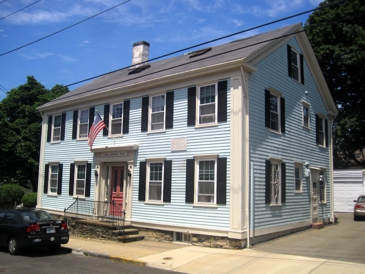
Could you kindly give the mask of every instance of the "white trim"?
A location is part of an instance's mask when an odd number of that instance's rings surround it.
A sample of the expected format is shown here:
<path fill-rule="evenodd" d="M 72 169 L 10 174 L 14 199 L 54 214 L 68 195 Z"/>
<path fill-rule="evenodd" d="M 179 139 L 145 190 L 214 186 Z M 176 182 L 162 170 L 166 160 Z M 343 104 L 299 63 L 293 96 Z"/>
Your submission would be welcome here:
<path fill-rule="evenodd" d="M 148 133 L 164 132 L 166 129 L 166 92 L 162 92 L 164 93 L 153 94 L 149 96 L 149 101 L 148 118 Z M 159 96 L 163 96 L 164 101 L 163 108 L 163 128 L 159 129 L 156 129 L 152 130 L 152 113 L 153 115 L 152 108 L 153 108 L 152 103 L 152 98 L 157 97 Z M 162 112 L 161 110 L 160 112 Z"/>
<path fill-rule="evenodd" d="M 108 130 L 108 137 L 112 137 L 110 138 L 116 137 L 123 136 L 123 132 L 124 114 L 124 101 L 120 101 L 122 102 L 112 103 L 110 103 L 109 113 L 108 114 L 104 113 L 104 117 L 105 115 L 109 115 L 109 125 L 107 125 L 110 130 Z M 113 128 L 113 106 L 115 105 L 119 105 L 121 104 L 122 106 L 122 115 L 118 120 L 120 119 L 121 121 L 121 129 L 120 133 L 112 134 Z"/>
<path fill-rule="evenodd" d="M 86 109 L 80 109 L 78 110 L 77 125 L 77 131 L 76 140 L 87 140 L 88 138 L 89 131 L 90 125 L 89 117 L 90 115 L 90 109 L 88 108 L 84 108 Z M 87 126 L 86 137 L 82 137 L 82 138 L 79 137 L 80 133 L 80 123 L 81 113 L 82 111 L 86 111 L 88 112 L 87 119 Z M 84 124 L 86 124 L 85 122 Z"/>
<path fill-rule="evenodd" d="M 206 83 L 197 85 L 196 108 L 196 120 L 195 125 L 198 126 L 214 125 L 218 124 L 218 82 L 215 82 L 211 83 Z M 214 121 L 205 123 L 201 122 L 200 123 L 201 109 L 201 99 L 201 88 L 207 87 L 209 86 L 214 86 L 214 93 L 215 91 L 214 100 L 214 108 L 215 108 L 214 112 Z M 208 115 L 210 116 L 213 115 L 213 114 Z"/>

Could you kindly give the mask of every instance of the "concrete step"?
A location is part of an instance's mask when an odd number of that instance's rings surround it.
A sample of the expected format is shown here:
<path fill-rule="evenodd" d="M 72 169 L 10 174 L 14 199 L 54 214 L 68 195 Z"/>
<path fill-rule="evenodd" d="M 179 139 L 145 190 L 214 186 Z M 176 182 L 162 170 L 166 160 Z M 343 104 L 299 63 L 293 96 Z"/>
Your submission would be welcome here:
<path fill-rule="evenodd" d="M 117 236 L 118 241 L 120 241 L 124 243 L 132 242 L 136 241 L 140 241 L 144 239 L 144 236 L 142 235 L 126 235 L 124 236 Z"/>
<path fill-rule="evenodd" d="M 139 233 L 138 229 L 132 228 L 127 228 L 125 229 L 124 230 L 124 235 L 135 235 Z M 114 230 L 113 229 L 112 234 L 115 236 L 123 236 L 123 230 Z"/>

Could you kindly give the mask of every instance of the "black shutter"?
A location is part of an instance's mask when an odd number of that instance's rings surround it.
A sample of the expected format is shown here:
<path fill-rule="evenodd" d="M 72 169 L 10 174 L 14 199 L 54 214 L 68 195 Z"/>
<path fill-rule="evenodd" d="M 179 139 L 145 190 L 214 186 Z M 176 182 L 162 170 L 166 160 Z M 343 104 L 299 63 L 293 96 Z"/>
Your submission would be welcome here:
<path fill-rule="evenodd" d="M 94 121 L 95 109 L 95 107 L 91 107 L 89 110 L 89 129 L 90 129 Z"/>
<path fill-rule="evenodd" d="M 62 113 L 62 119 L 61 134 L 61 141 L 64 141 L 65 137 L 65 133 L 66 113 Z"/>
<path fill-rule="evenodd" d="M 188 111 L 188 116 L 187 125 L 190 126 L 195 126 L 196 114 L 196 87 L 191 87 L 189 88 L 188 89 Z"/>
<path fill-rule="evenodd" d="M 186 162 L 186 185 L 185 202 L 188 203 L 194 203 L 194 178 L 195 160 L 193 159 L 187 159 Z"/>
<path fill-rule="evenodd" d="M 85 195 L 86 197 L 90 197 L 91 187 L 91 175 L 92 165 L 91 163 L 87 163 L 87 167 L 86 180 Z"/>
<path fill-rule="evenodd" d="M 315 117 L 316 131 L 316 144 L 319 144 L 319 119 L 320 119 L 318 115 L 316 113 Z"/>
<path fill-rule="evenodd" d="M 45 175 L 44 180 L 44 194 L 47 194 L 48 192 L 48 187 L 49 171 L 49 164 L 45 164 L 45 172 L 43 173 L 45 173 L 44 177 Z"/>
<path fill-rule="evenodd" d="M 300 54 L 300 66 L 301 80 L 301 84 L 305 85 L 304 84 L 304 62 L 303 58 L 304 59 L 302 54 Z"/>
<path fill-rule="evenodd" d="M 146 183 L 146 163 L 145 161 L 141 162 L 143 161 L 140 162 L 139 171 L 139 182 L 138 199 L 140 201 L 145 201 Z"/>
<path fill-rule="evenodd" d="M 108 104 L 104 105 L 104 122 L 106 126 L 107 127 L 103 128 L 103 136 L 108 136 L 109 120 L 109 116 L 110 106 L 111 105 Z"/>
<path fill-rule="evenodd" d="M 163 201 L 166 202 L 171 202 L 171 193 L 172 175 L 172 161 L 170 160 L 165 160 L 164 163 L 164 176 L 163 195 Z"/>
<path fill-rule="evenodd" d="M 48 117 L 48 127 L 47 138 L 47 142 L 51 142 L 52 130 L 52 126 L 53 116 L 51 115 L 49 116 Z"/>
<path fill-rule="evenodd" d="M 172 129 L 173 127 L 173 114 L 174 96 L 174 91 L 171 91 L 166 93 L 166 129 Z"/>
<path fill-rule="evenodd" d="M 265 89 L 265 127 L 270 128 L 270 91 Z"/>
<path fill-rule="evenodd" d="M 77 133 L 78 117 L 78 110 L 75 110 L 73 113 L 73 120 L 72 135 L 72 139 L 77 139 Z"/>
<path fill-rule="evenodd" d="M 285 99 L 282 97 L 280 97 L 280 106 L 281 128 L 281 132 L 284 133 L 285 133 Z"/>
<path fill-rule="evenodd" d="M 59 164 L 58 169 L 58 183 L 57 194 L 61 195 L 62 193 L 62 185 L 63 169 L 63 164 Z"/>
<path fill-rule="evenodd" d="M 226 176 L 227 172 L 227 158 L 218 158 L 217 161 L 217 204 L 226 204 L 226 190 L 227 180 Z"/>
<path fill-rule="evenodd" d="M 265 160 L 265 202 L 266 204 L 270 204 L 271 202 L 271 180 L 270 176 L 271 170 L 271 164 L 269 160 Z"/>
<path fill-rule="evenodd" d="M 148 117 L 149 101 L 149 97 L 143 97 L 142 100 L 142 109 L 141 126 L 141 132 L 147 132 L 148 128 Z"/>
<path fill-rule="evenodd" d="M 74 162 L 73 164 L 72 162 L 70 165 L 70 171 L 69 188 L 69 195 L 72 196 L 73 196 L 74 186 L 75 166 Z"/>
<path fill-rule="evenodd" d="M 130 100 L 126 100 L 128 101 L 124 101 L 123 106 L 123 134 L 128 134 L 129 132 L 129 124 L 130 106 Z"/>
<path fill-rule="evenodd" d="M 291 62 L 292 64 L 291 57 L 291 48 L 288 44 L 287 46 L 287 53 L 288 69 L 288 76 L 291 77 L 292 77 L 292 71 Z"/>
<path fill-rule="evenodd" d="M 329 120 L 325 119 L 325 133 L 326 143 L 326 147 L 329 147 L 329 140 L 328 125 L 328 121 Z"/>
<path fill-rule="evenodd" d="M 286 201 L 286 165 L 285 163 L 281 163 L 281 203 L 285 203 Z"/>
<path fill-rule="evenodd" d="M 226 122 L 227 120 L 227 96 L 228 82 L 226 81 L 220 81 L 222 82 L 218 82 L 218 122 Z"/>

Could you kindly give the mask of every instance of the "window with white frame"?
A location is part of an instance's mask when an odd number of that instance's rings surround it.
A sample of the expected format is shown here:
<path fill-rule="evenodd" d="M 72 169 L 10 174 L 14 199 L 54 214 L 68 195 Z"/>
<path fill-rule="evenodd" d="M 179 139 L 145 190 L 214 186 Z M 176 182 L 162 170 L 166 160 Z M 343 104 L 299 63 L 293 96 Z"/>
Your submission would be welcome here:
<path fill-rule="evenodd" d="M 149 118 L 150 124 L 150 129 L 151 131 L 158 130 L 164 130 L 165 128 L 165 107 L 166 103 L 165 98 L 165 94 L 161 94 L 159 95 L 151 96 L 150 99 L 151 100 L 150 105 L 151 106 L 150 113 L 150 120 Z"/>
<path fill-rule="evenodd" d="M 197 160 L 197 170 L 198 174 L 197 189 L 196 193 L 198 194 L 196 199 L 198 203 L 206 203 L 215 204 L 216 202 L 216 159 L 212 160 L 205 159 Z"/>
<path fill-rule="evenodd" d="M 270 204 L 273 205 L 280 205 L 281 203 L 281 162 L 276 161 L 272 161 L 270 164 L 270 200 Z"/>
<path fill-rule="evenodd" d="M 319 192 L 320 202 L 325 203 L 326 201 L 325 188 L 326 190 L 325 183 L 325 176 L 323 171 L 320 171 L 319 174 L 319 180 L 318 178 L 319 184 Z"/>
<path fill-rule="evenodd" d="M 300 66 L 300 56 L 297 52 L 292 49 L 291 50 L 291 64 L 292 78 L 298 81 L 300 80 L 300 70 L 299 72 Z"/>
<path fill-rule="evenodd" d="M 114 135 L 122 134 L 123 126 L 123 103 L 119 103 L 115 104 L 112 104 L 111 107 L 111 134 Z"/>
<path fill-rule="evenodd" d="M 302 123 L 303 127 L 309 128 L 310 122 L 309 109 L 309 105 L 303 103 L 302 110 L 302 116 L 303 120 Z"/>
<path fill-rule="evenodd" d="M 297 192 L 302 192 L 302 180 L 303 166 L 299 164 L 295 164 L 294 171 L 295 182 L 295 186 L 294 191 Z"/>
<path fill-rule="evenodd" d="M 77 163 L 79 164 L 75 164 L 75 172 L 76 176 L 75 177 L 75 187 L 74 194 L 77 196 L 85 196 L 86 180 L 87 165 L 84 163 Z"/>
<path fill-rule="evenodd" d="M 79 128 L 78 134 L 78 138 L 81 139 L 86 138 L 88 137 L 89 123 L 89 109 L 84 109 L 86 110 L 80 110 L 79 113 L 79 125 L 78 130 Z"/>
<path fill-rule="evenodd" d="M 216 105 L 217 99 L 217 85 L 215 84 L 210 84 L 212 85 L 203 86 L 199 87 L 199 97 L 198 95 L 199 103 L 199 124 L 203 124 L 214 123 L 216 122 L 217 104 Z"/>
<path fill-rule="evenodd" d="M 318 145 L 323 146 L 325 146 L 325 119 L 319 116 L 316 116 L 316 127 L 317 141 Z"/>
<path fill-rule="evenodd" d="M 57 115 L 53 116 L 53 121 L 52 140 L 53 142 L 57 142 L 61 140 L 61 131 L 62 119 L 62 115 Z"/>
<path fill-rule="evenodd" d="M 163 197 L 163 162 L 148 162 L 148 176 L 147 193 L 148 197 L 147 198 L 148 201 L 161 201 L 162 203 Z"/>
<path fill-rule="evenodd" d="M 48 193 L 53 194 L 57 194 L 58 188 L 58 182 L 59 170 L 59 166 L 58 164 L 52 165 L 52 163 L 49 167 L 50 171 L 49 169 L 49 189 Z"/>
<path fill-rule="evenodd" d="M 279 107 L 280 102 L 279 97 L 271 93 L 270 94 L 270 129 L 274 130 L 275 131 L 280 131 L 279 128 L 280 114 L 279 109 L 280 111 L 280 105 Z"/>

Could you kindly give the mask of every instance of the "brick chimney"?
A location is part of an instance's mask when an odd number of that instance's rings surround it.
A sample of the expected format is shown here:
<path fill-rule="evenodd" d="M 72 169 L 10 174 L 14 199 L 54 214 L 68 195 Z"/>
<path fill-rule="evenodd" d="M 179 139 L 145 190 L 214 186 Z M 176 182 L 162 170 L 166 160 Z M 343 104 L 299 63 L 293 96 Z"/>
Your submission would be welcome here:
<path fill-rule="evenodd" d="M 148 61 L 149 57 L 149 51 L 150 45 L 148 42 L 144 41 L 140 41 L 133 44 L 132 59 L 132 66 L 137 67 L 140 65 L 137 65 L 143 62 Z"/>

